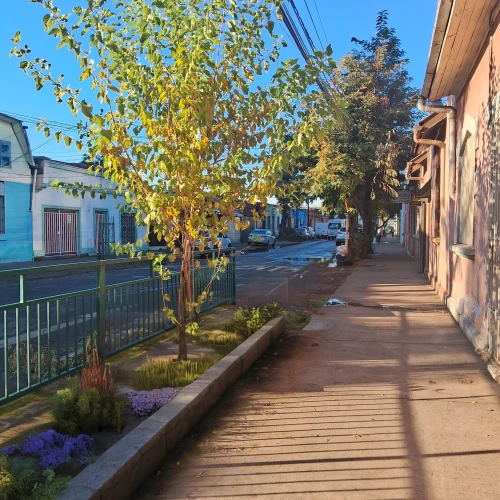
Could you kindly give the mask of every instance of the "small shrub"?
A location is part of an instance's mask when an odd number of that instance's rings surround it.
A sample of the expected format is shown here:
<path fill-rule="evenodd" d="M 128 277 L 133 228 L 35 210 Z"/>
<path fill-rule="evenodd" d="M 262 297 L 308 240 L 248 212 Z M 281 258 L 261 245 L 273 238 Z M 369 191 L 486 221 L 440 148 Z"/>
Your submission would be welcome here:
<path fill-rule="evenodd" d="M 52 414 L 56 423 L 56 428 L 62 432 L 73 435 L 77 434 L 79 430 L 79 419 L 77 409 L 78 396 L 75 390 L 69 388 L 55 394 L 52 400 Z"/>
<path fill-rule="evenodd" d="M 125 421 L 124 411 L 126 407 L 126 401 L 115 394 L 114 392 L 101 395 L 96 388 L 92 388 L 83 391 L 72 389 L 67 389 L 55 395 L 52 401 L 52 413 L 56 423 L 56 428 L 63 432 L 75 435 L 79 432 L 83 432 L 89 434 L 106 428 L 110 428 L 119 431 L 123 428 Z"/>
<path fill-rule="evenodd" d="M 254 308 L 250 309 L 247 307 L 238 308 L 233 315 L 232 319 L 228 324 L 227 328 L 234 331 L 238 334 L 247 338 L 263 326 L 271 319 L 282 313 L 281 307 L 276 303 L 272 303 L 260 308 Z"/>
<path fill-rule="evenodd" d="M 287 237 L 291 236 L 296 234 L 295 228 L 285 227 L 280 232 L 278 239 L 287 239 Z"/>
<path fill-rule="evenodd" d="M 54 500 L 58 495 L 62 491 L 72 478 L 69 476 L 60 476 L 56 475 L 55 477 L 51 477 L 46 480 L 45 484 L 37 485 L 34 490 L 30 498 L 34 500 Z"/>
<path fill-rule="evenodd" d="M 113 378 L 109 367 L 103 366 L 95 343 L 88 343 L 86 347 L 87 365 L 82 368 L 79 385 L 67 389 L 55 395 L 52 402 L 52 412 L 58 429 L 64 432 L 75 435 L 79 432 L 92 433 L 105 428 L 111 428 L 119 431 L 123 428 L 125 421 L 124 411 L 126 407 L 126 401 L 116 395 Z"/>
<path fill-rule="evenodd" d="M 29 496 L 33 491 L 36 485 L 40 480 L 40 475 L 34 470 L 26 470 L 21 473 L 21 475 L 17 478 L 16 483 L 17 489 L 22 498 Z"/>
<path fill-rule="evenodd" d="M 0 470 L 0 500 L 9 500 L 19 498 L 18 493 L 16 482 L 14 477 L 7 469 L 2 467 Z"/>
<path fill-rule="evenodd" d="M 195 360 L 179 361 L 159 359 L 150 360 L 137 371 L 135 382 L 136 389 L 141 390 L 148 390 L 159 389 L 167 387 L 179 387 L 189 385 L 219 360 L 219 356 L 207 356 L 201 355 Z"/>
<path fill-rule="evenodd" d="M 349 243 L 349 256 L 354 260 L 358 260 L 366 257 L 365 253 L 371 242 L 370 237 L 360 233 L 353 233 L 353 234 Z"/>

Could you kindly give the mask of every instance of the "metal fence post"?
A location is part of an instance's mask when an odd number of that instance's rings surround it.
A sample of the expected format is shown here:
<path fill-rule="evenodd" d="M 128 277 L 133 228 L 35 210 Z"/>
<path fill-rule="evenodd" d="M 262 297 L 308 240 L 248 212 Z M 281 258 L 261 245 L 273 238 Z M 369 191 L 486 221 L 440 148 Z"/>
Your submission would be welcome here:
<path fill-rule="evenodd" d="M 21 274 L 19 276 L 19 301 L 20 303 L 24 303 L 26 298 L 25 276 L 26 275 Z"/>
<path fill-rule="evenodd" d="M 105 263 L 99 265 L 96 269 L 97 286 L 99 289 L 97 296 L 97 324 L 99 329 L 98 344 L 98 349 L 101 359 L 105 358 L 105 321 L 106 299 L 105 295 L 106 293 L 105 283 L 106 285 L 105 274 Z"/>
<path fill-rule="evenodd" d="M 235 249 L 232 253 L 232 289 L 233 293 L 231 304 L 236 306 L 236 251 Z"/>

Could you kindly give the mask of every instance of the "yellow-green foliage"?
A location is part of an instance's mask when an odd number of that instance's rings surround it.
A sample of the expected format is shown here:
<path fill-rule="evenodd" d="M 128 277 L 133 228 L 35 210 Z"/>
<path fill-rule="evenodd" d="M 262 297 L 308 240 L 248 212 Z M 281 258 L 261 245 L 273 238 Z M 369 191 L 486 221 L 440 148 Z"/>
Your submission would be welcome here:
<path fill-rule="evenodd" d="M 124 412 L 126 405 L 126 401 L 115 395 L 114 392 L 100 395 L 96 388 L 91 388 L 84 391 L 79 391 L 74 388 L 70 388 L 55 395 L 52 402 L 52 411 L 56 424 L 57 429 L 63 432 L 75 435 L 80 432 L 88 433 L 92 433 L 105 428 L 109 428 L 120 431 L 124 424 Z"/>
<path fill-rule="evenodd" d="M 220 331 L 211 331 L 207 332 L 203 331 L 199 331 L 190 337 L 190 342 L 194 344 L 198 344 L 210 347 L 217 351 L 221 356 L 225 356 L 235 349 L 244 339 L 244 337 L 233 332 L 226 332 L 218 330 Z"/>
<path fill-rule="evenodd" d="M 272 303 L 262 307 L 250 309 L 247 307 L 238 308 L 233 315 L 232 319 L 227 326 L 227 328 L 247 338 L 273 318 L 279 315 L 283 312 L 280 306 L 276 303 Z"/>
<path fill-rule="evenodd" d="M 158 359 L 150 360 L 137 371 L 135 382 L 136 389 L 141 390 L 149 390 L 158 389 L 166 387 L 179 387 L 189 385 L 212 366 L 220 359 L 218 356 L 208 356 L 200 355 L 200 357 L 194 360 L 181 361 Z"/>

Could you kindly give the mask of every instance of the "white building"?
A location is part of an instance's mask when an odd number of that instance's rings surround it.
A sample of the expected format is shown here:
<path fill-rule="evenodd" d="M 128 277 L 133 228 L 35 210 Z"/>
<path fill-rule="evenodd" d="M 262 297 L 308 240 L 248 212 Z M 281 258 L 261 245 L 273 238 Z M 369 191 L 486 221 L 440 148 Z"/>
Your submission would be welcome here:
<path fill-rule="evenodd" d="M 109 253 L 109 243 L 134 243 L 139 239 L 144 240 L 146 228 L 137 226 L 134 214 L 120 212 L 118 205 L 124 204 L 124 198 L 120 195 L 116 200 L 108 194 L 104 199 L 102 193 L 106 186 L 111 187 L 111 183 L 100 176 L 88 173 L 88 164 L 62 162 L 43 157 L 35 157 L 36 170 L 35 189 L 33 195 L 33 250 L 35 258 L 68 255 L 84 256 Z M 88 192 L 83 199 L 80 193 L 77 197 L 68 196 L 63 188 L 58 191 L 50 184 L 55 180 L 71 183 L 79 182 L 85 185 L 104 186 L 96 189 L 96 194 L 93 199 Z M 148 245 L 144 244 L 142 248 L 146 249 Z"/>

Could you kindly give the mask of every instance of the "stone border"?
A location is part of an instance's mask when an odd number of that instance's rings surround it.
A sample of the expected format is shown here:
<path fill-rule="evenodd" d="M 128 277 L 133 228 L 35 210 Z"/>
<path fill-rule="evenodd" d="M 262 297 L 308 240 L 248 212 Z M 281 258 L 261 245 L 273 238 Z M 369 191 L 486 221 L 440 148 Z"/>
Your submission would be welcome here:
<path fill-rule="evenodd" d="M 57 498 L 61 500 L 88 500 L 129 499 L 147 479 L 156 472 L 170 452 L 236 380 L 243 375 L 260 356 L 281 336 L 285 329 L 284 319 L 280 317 L 272 320 L 255 333 L 191 384 L 180 391 L 174 399 L 148 418 L 100 456 L 96 462 L 90 465 L 74 478 L 70 482 Z"/>

